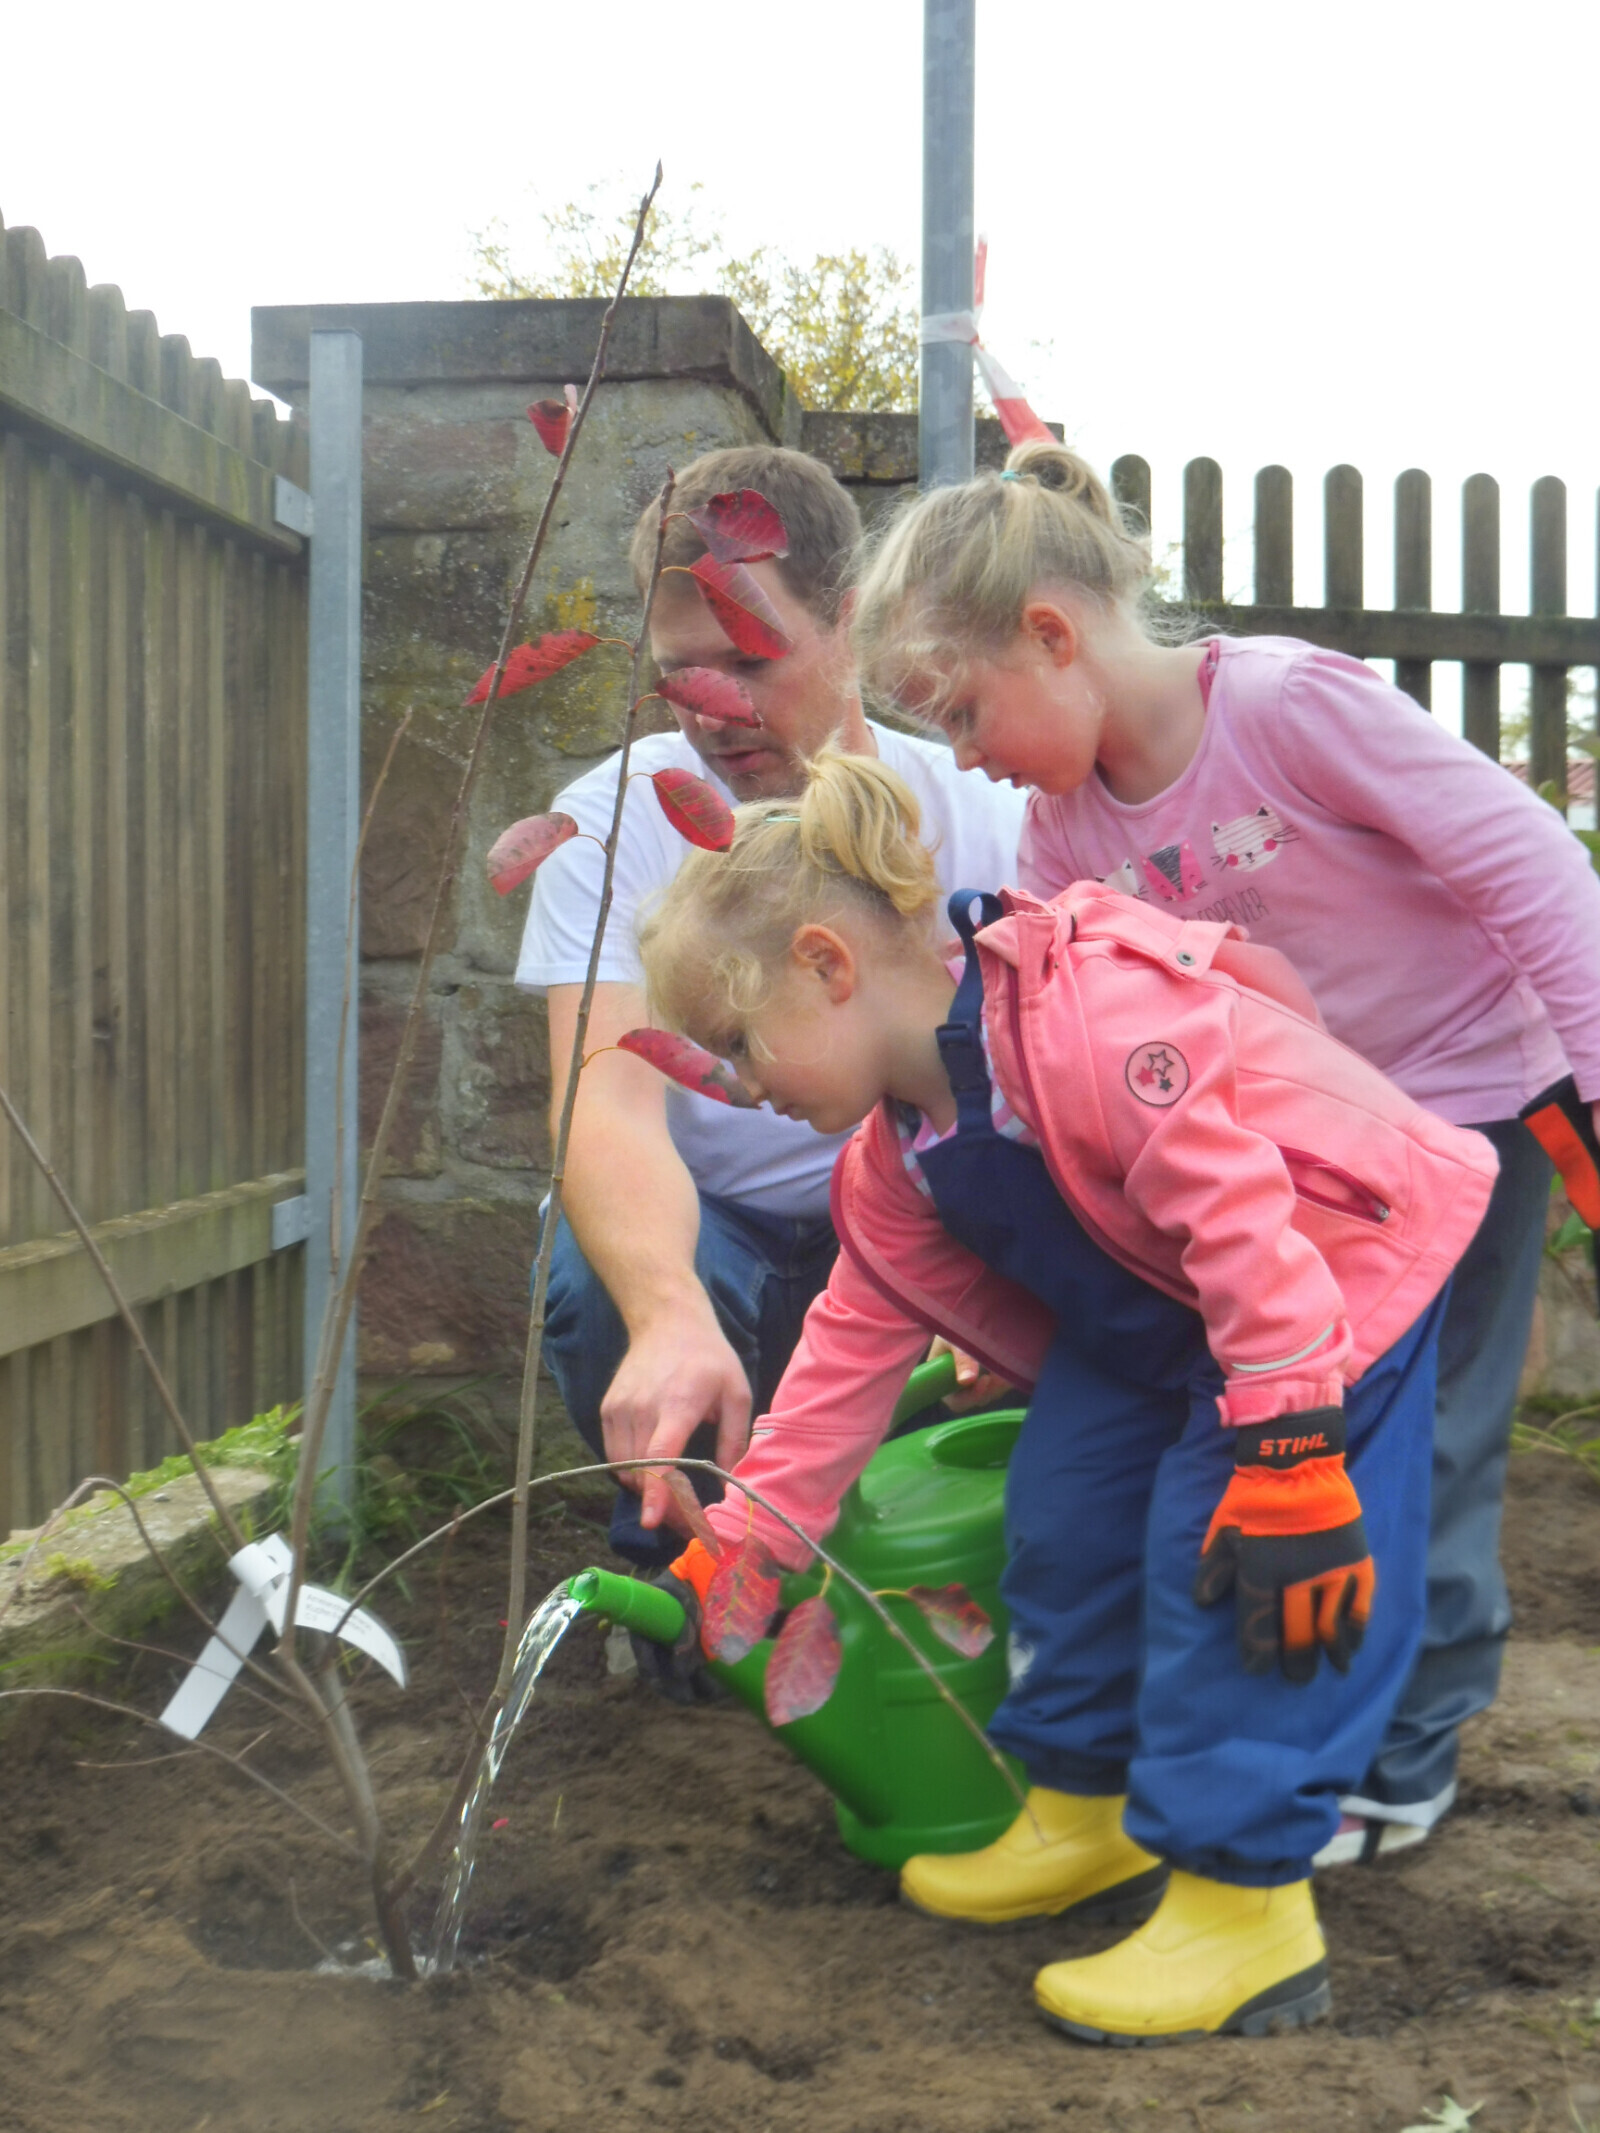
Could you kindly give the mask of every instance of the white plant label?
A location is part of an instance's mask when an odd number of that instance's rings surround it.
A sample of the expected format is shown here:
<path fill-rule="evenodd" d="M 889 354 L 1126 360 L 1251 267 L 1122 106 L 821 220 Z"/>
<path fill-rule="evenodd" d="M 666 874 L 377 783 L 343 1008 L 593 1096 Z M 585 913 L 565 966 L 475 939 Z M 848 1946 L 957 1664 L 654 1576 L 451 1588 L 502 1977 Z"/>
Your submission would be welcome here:
<path fill-rule="evenodd" d="M 219 1625 L 159 1718 L 162 1725 L 184 1739 L 195 1740 L 214 1712 L 265 1628 L 270 1625 L 281 1637 L 293 1557 L 281 1534 L 257 1543 L 249 1543 L 228 1561 L 240 1587 Z M 374 1616 L 323 1587 L 303 1585 L 297 1598 L 296 1621 L 300 1626 L 337 1634 L 380 1664 L 403 1689 L 407 1682 L 405 1657 L 394 1638 Z"/>

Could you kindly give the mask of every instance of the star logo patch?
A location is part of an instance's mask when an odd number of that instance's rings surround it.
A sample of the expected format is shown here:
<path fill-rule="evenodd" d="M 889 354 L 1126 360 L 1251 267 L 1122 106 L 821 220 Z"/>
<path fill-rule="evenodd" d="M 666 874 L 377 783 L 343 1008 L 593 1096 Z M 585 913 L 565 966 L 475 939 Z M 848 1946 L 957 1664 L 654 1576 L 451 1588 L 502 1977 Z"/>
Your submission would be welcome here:
<path fill-rule="evenodd" d="M 1141 1044 L 1130 1054 L 1125 1066 L 1125 1079 L 1130 1090 L 1140 1101 L 1156 1107 L 1166 1107 L 1177 1101 L 1186 1092 L 1190 1077 L 1188 1065 L 1183 1055 L 1174 1045 L 1160 1041 Z"/>

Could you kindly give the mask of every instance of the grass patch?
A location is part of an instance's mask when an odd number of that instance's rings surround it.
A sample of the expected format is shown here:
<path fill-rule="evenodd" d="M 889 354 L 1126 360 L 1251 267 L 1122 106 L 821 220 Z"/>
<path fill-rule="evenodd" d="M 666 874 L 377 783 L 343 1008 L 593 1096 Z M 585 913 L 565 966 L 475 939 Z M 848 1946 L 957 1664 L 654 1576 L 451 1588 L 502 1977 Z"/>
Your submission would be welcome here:
<path fill-rule="evenodd" d="M 1600 1394 L 1593 1399 L 1575 1407 L 1557 1396 L 1536 1396 L 1524 1402 L 1520 1417 L 1512 1426 L 1511 1447 L 1514 1452 L 1539 1452 L 1571 1459 L 1600 1486 Z"/>

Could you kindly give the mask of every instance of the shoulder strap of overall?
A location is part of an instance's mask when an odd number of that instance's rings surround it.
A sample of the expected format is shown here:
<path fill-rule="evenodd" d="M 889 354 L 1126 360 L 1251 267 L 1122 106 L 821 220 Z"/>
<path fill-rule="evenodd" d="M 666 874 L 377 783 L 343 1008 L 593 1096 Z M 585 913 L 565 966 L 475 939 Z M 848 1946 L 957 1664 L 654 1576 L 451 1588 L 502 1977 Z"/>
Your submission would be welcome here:
<path fill-rule="evenodd" d="M 982 976 L 975 936 L 980 929 L 998 921 L 1004 910 L 997 895 L 963 888 L 950 897 L 947 908 L 950 921 L 965 950 L 965 965 L 948 1017 L 935 1033 L 942 1061 L 959 1109 L 968 1094 L 980 1097 L 986 1116 L 991 1084 L 981 1042 Z"/>

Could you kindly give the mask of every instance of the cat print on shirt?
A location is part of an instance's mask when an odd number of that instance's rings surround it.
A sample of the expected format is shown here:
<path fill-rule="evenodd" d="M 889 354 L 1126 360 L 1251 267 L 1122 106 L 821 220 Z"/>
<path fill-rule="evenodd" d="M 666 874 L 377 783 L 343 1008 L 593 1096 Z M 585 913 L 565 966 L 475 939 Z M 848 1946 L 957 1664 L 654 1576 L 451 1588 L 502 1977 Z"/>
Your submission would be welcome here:
<path fill-rule="evenodd" d="M 1178 844 L 1170 844 L 1145 855 L 1142 865 L 1145 878 L 1158 896 L 1166 900 L 1180 900 L 1197 892 L 1206 880 L 1188 839 Z"/>
<path fill-rule="evenodd" d="M 1298 831 L 1288 824 L 1269 806 L 1262 803 L 1255 812 L 1212 827 L 1213 846 L 1217 859 L 1226 870 L 1249 871 L 1265 865 L 1275 858 L 1285 843 L 1298 840 Z"/>
<path fill-rule="evenodd" d="M 1135 872 L 1133 861 L 1129 856 L 1105 876 L 1097 877 L 1101 885 L 1117 893 L 1133 897 L 1142 897 L 1145 891 Z"/>

